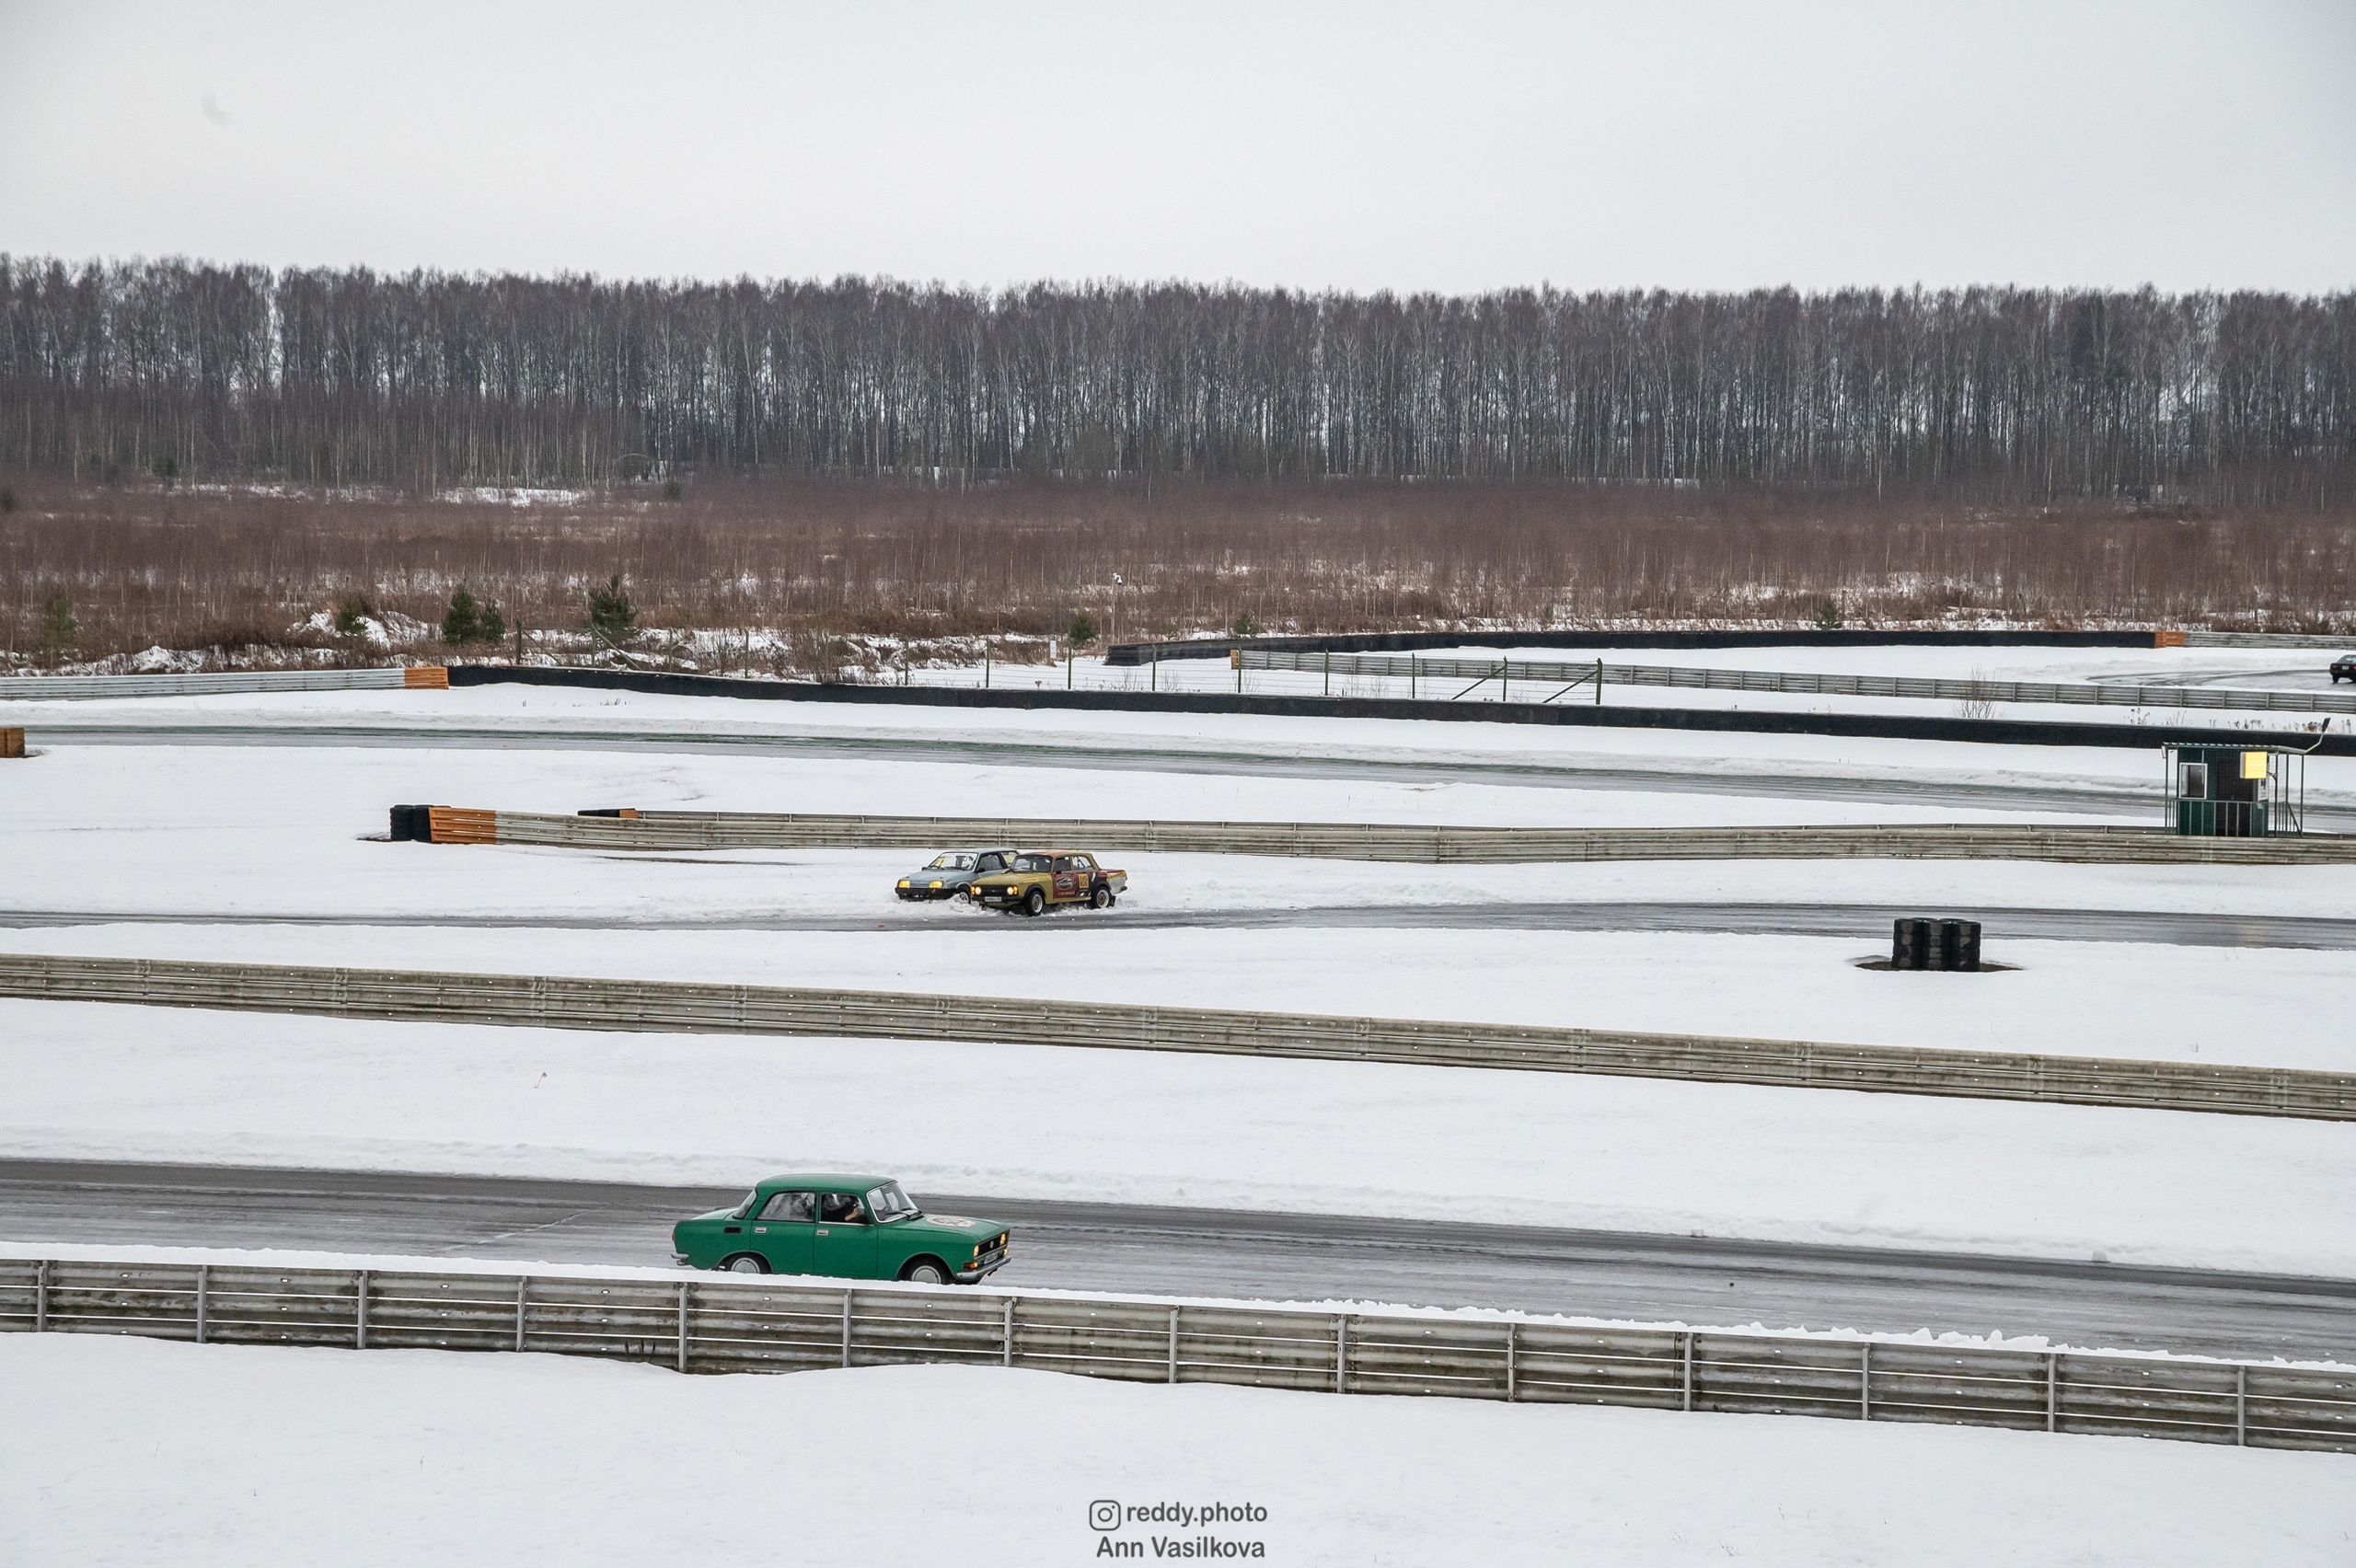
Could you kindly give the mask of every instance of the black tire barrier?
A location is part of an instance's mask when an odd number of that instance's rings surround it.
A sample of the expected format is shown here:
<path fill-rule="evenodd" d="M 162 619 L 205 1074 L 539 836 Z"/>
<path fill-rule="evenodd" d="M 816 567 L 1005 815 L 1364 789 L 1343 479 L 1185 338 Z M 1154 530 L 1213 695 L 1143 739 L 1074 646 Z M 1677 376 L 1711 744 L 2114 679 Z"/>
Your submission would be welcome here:
<path fill-rule="evenodd" d="M 1105 663 L 1114 666 L 1140 666 L 1156 660 L 1226 658 L 1231 648 L 1302 652 L 1418 651 L 1465 647 L 1575 649 L 1588 648 L 1703 649 L 1767 647 L 1938 646 L 2152 648 L 2154 631 L 2022 631 L 1927 628 L 1888 630 L 1849 629 L 1837 630 L 1740 628 L 1713 631 L 1415 632 L 1290 636 L 1241 639 L 1208 638 L 1108 646 Z"/>
<path fill-rule="evenodd" d="M 396 805 L 390 808 L 390 836 L 393 842 L 431 842 L 430 807 L 423 805 Z"/>
<path fill-rule="evenodd" d="M 1897 970 L 1958 972 L 1978 972 L 1981 968 L 1981 927 L 1978 921 L 1905 917 L 1894 920 L 1891 967 Z"/>

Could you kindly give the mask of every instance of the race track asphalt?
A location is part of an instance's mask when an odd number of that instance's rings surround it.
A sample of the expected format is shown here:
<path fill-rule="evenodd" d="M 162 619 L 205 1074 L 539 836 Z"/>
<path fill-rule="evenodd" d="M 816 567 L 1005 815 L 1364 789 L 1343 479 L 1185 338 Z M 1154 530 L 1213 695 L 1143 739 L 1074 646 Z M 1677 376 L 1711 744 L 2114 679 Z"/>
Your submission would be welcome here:
<path fill-rule="evenodd" d="M 688 931 L 996 932 L 1014 936 L 1057 931 L 1214 928 L 1342 928 L 1675 932 L 1816 936 L 1887 942 L 1894 919 L 1928 915 L 1980 921 L 1985 941 L 2054 940 L 2223 948 L 2356 949 L 2356 919 L 2093 909 L 1927 907 L 1852 905 L 1489 901 L 1485 902 L 1162 911 L 1128 903 L 1109 911 L 1058 910 L 1044 920 L 1004 917 L 944 907 L 802 915 L 722 914 L 677 918 L 571 915 L 275 914 L 248 911 L 0 910 L 0 930 L 128 925 Z"/>
<path fill-rule="evenodd" d="M 2356 1282 L 2099 1263 L 1424 1220 L 1140 1206 L 918 1193 L 925 1207 L 1006 1221 L 1014 1228 L 1013 1261 L 990 1282 L 999 1288 L 1076 1288 L 1156 1294 L 1489 1307 L 1718 1327 L 1798 1327 L 2044 1336 L 2080 1349 L 2139 1348 L 2242 1356 L 2356 1359 Z M 668 1264 L 667 1226 L 679 1217 L 735 1203 L 742 1191 L 443 1175 L 0 1159 L 0 1239 L 20 1251 L 57 1242 L 294 1249 L 576 1263 Z"/>

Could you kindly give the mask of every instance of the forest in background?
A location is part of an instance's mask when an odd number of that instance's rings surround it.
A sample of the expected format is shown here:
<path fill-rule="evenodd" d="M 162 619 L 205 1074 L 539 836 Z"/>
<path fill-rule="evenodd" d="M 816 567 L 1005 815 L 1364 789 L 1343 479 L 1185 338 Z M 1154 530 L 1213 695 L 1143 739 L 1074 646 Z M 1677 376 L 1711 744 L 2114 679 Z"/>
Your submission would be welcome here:
<path fill-rule="evenodd" d="M 468 484 L 604 486 L 643 478 L 857 475 L 958 486 L 984 479 L 1532 482 L 1862 490 L 2011 505 L 2084 498 L 2334 509 L 2356 499 L 2356 296 L 1977 289 L 1700 294 L 1512 290 L 1470 297 L 1365 295 L 1172 283 L 1044 284 L 996 292 L 870 281 L 699 282 L 269 269 L 170 259 L 101 263 L 0 255 L 0 467 L 98 478 L 135 474 L 395 488 L 421 496 Z"/>

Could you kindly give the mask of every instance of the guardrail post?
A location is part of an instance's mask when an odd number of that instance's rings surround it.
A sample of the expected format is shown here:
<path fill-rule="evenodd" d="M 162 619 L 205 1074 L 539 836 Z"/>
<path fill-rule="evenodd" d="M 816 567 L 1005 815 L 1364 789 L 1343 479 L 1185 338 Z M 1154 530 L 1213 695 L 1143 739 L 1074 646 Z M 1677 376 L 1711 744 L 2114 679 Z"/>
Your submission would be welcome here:
<path fill-rule="evenodd" d="M 2246 1366 L 2236 1366 L 2235 1395 L 2235 1441 L 2237 1446 L 2246 1446 Z"/>
<path fill-rule="evenodd" d="M 514 1332 L 514 1347 L 516 1352 L 523 1352 L 525 1348 L 526 1317 L 528 1276 L 519 1277 L 516 1289 Z"/>
<path fill-rule="evenodd" d="M 848 1290 L 843 1293 L 842 1308 L 840 1366 L 846 1369 L 852 1366 L 853 1310 L 853 1293 Z"/>
<path fill-rule="evenodd" d="M 1345 1375 L 1347 1350 L 1347 1317 L 1338 1317 L 1335 1320 L 1335 1345 L 1334 1392 L 1346 1392 Z"/>
<path fill-rule="evenodd" d="M 1416 660 L 1415 655 L 1411 653 L 1409 662 L 1410 665 L 1410 700 L 1415 699 L 1417 688 L 1416 682 Z"/>
<path fill-rule="evenodd" d="M 1872 1367 L 1872 1345 L 1869 1342 L 1861 1346 L 1861 1386 L 1860 1401 L 1861 1420 L 1869 1422 L 1872 1418 L 1871 1384 Z"/>
<path fill-rule="evenodd" d="M 1507 1402 L 1514 1402 L 1517 1398 L 1517 1370 L 1518 1322 L 1509 1320 L 1507 1325 L 1505 1396 Z"/>
<path fill-rule="evenodd" d="M 1509 660 L 1501 659 L 1498 667 L 1500 686 L 1500 699 L 1501 703 L 1509 701 Z"/>
<path fill-rule="evenodd" d="M 369 1272 L 365 1270 L 356 1272 L 355 1328 L 355 1349 L 366 1349 Z"/>
<path fill-rule="evenodd" d="M 1323 695 L 1330 698 L 1331 653 L 1330 649 L 1323 653 Z"/>
<path fill-rule="evenodd" d="M 1002 1343 L 1001 1366 L 1013 1366 L 1016 1298 L 1011 1296 L 1003 1302 Z"/>
<path fill-rule="evenodd" d="M 1681 1410 L 1691 1412 L 1694 1407 L 1694 1334 L 1687 1331 L 1680 1335 L 1682 1366 L 1680 1384 L 1681 1399 Z"/>
<path fill-rule="evenodd" d="M 199 1264 L 196 1273 L 195 1325 L 195 1342 L 200 1344 L 206 1343 L 207 1332 L 209 1266 Z"/>
<path fill-rule="evenodd" d="M 1598 658 L 1595 674 L 1595 705 L 1600 707 L 1602 700 L 1602 691 L 1604 681 L 1604 667 L 1603 661 Z"/>
<path fill-rule="evenodd" d="M 1174 1306 L 1169 1311 L 1166 1382 L 1175 1384 L 1178 1380 L 1178 1364 L 1180 1309 Z"/>
<path fill-rule="evenodd" d="M 682 1373 L 687 1372 L 689 1348 L 689 1286 L 682 1284 L 678 1290 L 676 1362 L 676 1370 Z"/>
<path fill-rule="evenodd" d="M 37 1332 L 47 1331 L 50 1263 L 45 1260 L 39 1262 L 36 1268 L 34 1328 Z"/>
<path fill-rule="evenodd" d="M 2046 1356 L 2046 1430 L 2050 1433 L 2058 1431 L 2058 1355 L 2049 1352 Z"/>

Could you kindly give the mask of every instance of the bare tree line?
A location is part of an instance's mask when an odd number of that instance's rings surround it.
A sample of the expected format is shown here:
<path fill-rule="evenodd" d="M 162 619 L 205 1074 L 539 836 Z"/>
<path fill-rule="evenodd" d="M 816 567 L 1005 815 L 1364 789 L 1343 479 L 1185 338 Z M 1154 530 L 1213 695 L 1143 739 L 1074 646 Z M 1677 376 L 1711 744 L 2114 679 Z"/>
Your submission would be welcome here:
<path fill-rule="evenodd" d="M 1016 473 L 1095 479 L 1429 479 L 1866 488 L 2013 502 L 2093 496 L 2335 507 L 2356 493 L 2356 297 L 1974 289 L 1715 294 L 1515 290 L 1465 298 L 1107 282 L 986 292 L 860 280 L 720 283 L 267 269 L 173 260 L 105 263 L 0 257 L 0 466 L 69 473 L 173 472 L 431 491 L 460 484 L 597 484 L 646 473 L 885 474 L 944 484 Z"/>

